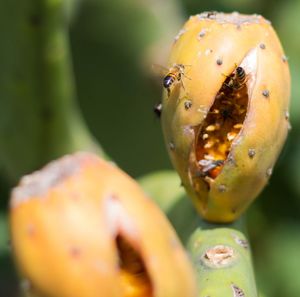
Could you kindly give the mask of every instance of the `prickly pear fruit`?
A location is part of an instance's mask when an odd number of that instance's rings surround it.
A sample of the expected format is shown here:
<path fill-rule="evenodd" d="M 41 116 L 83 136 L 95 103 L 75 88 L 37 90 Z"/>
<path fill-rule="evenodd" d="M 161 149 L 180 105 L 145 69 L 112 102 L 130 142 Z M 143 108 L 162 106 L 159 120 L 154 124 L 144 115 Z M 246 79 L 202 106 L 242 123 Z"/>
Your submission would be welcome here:
<path fill-rule="evenodd" d="M 115 166 L 89 153 L 78 153 L 53 162 L 40 171 L 24 177 L 12 193 L 10 219 L 13 251 L 21 276 L 29 283 L 27 287 L 35 296 L 60 297 L 119 297 L 148 297 L 183 296 L 194 297 L 196 292 L 193 271 L 173 229 L 163 215 L 132 179 Z"/>
<path fill-rule="evenodd" d="M 280 43 L 269 21 L 258 15 L 243 15 L 236 13 L 229 14 L 210 12 L 191 17 L 175 39 L 168 63 L 170 68 L 164 80 L 165 90 L 162 103 L 162 123 L 165 140 L 173 164 L 180 176 L 184 186 L 202 216 L 207 220 L 215 222 L 229 222 L 237 219 L 268 182 L 274 165 L 286 138 L 289 127 L 288 110 L 290 91 L 290 78 L 288 64 Z"/>

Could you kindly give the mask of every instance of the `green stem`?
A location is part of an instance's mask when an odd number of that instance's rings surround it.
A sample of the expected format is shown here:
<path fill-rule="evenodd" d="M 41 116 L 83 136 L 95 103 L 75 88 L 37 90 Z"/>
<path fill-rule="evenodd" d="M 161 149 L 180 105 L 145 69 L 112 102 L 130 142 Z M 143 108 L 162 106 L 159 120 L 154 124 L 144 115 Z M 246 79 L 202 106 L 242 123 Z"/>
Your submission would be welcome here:
<path fill-rule="evenodd" d="M 246 235 L 246 228 L 244 220 L 242 218 L 232 224 L 211 224 L 200 219 L 189 199 L 185 195 L 183 188 L 180 185 L 180 180 L 176 173 L 171 171 L 165 171 L 147 175 L 139 180 L 140 184 L 149 196 L 154 198 L 157 203 L 166 214 L 177 232 L 183 243 L 186 244 L 196 271 L 197 282 L 199 286 L 198 297 L 257 297 L 257 293 L 251 257 L 251 252 Z"/>
<path fill-rule="evenodd" d="M 41 48 L 40 53 L 42 83 L 40 93 L 43 93 L 43 102 L 42 106 L 45 119 L 43 128 L 44 132 L 44 138 L 41 144 L 44 149 L 46 159 L 52 159 L 60 156 L 66 153 L 73 152 L 77 150 L 85 150 L 96 151 L 101 154 L 99 150 L 91 139 L 90 135 L 82 119 L 75 100 L 75 90 L 68 38 L 68 29 L 62 0 L 44 0 L 41 9 L 41 16 L 45 23 L 41 27 L 39 39 Z"/>
<path fill-rule="evenodd" d="M 0 79 L 1 100 L 0 119 L 0 162 L 6 174 L 13 182 L 22 175 L 36 169 L 51 160 L 65 154 L 80 150 L 94 151 L 103 156 L 103 151 L 94 141 L 87 129 L 80 114 L 76 101 L 74 81 L 68 39 L 68 20 L 70 16 L 63 0 L 35 0 L 21 1 L 14 0 L 10 1 L 3 1 L 0 15 L 2 26 L 8 30 L 7 42 L 1 50 L 1 56 L 3 60 Z"/>
<path fill-rule="evenodd" d="M 217 297 L 257 297 L 257 293 L 251 257 L 250 247 L 245 235 L 239 231 L 240 227 L 211 226 L 211 229 L 198 227 L 191 236 L 188 245 L 188 249 L 191 255 L 192 261 L 196 270 L 197 282 L 199 286 L 198 297 L 212 296 Z"/>

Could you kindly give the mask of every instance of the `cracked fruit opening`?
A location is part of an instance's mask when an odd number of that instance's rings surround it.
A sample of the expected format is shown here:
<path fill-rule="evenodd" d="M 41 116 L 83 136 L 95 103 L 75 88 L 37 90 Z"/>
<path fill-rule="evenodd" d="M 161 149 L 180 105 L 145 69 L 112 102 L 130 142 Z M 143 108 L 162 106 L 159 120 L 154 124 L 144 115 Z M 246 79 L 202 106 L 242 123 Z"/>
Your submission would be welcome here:
<path fill-rule="evenodd" d="M 247 113 L 248 99 L 247 76 L 244 69 L 239 66 L 226 78 L 222 86 L 216 96 L 214 102 L 209 111 L 203 123 L 197 127 L 195 143 L 196 167 L 196 177 L 202 178 L 209 185 L 220 173 L 227 159 L 230 152 L 232 143 L 241 130 Z"/>
<path fill-rule="evenodd" d="M 118 251 L 119 259 L 119 266 L 121 278 L 121 284 L 124 292 L 123 297 L 153 297 L 152 287 L 151 282 L 144 263 L 142 259 L 137 250 L 122 236 L 118 235 L 116 239 L 116 243 Z"/>

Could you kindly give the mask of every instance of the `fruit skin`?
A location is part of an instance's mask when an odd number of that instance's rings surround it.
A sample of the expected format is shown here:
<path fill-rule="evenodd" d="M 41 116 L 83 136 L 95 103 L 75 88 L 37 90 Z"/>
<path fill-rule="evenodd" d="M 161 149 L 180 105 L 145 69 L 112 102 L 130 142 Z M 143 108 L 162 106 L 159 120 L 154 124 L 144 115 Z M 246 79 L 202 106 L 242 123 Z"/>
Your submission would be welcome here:
<path fill-rule="evenodd" d="M 153 296 L 195 296 L 195 285 L 193 271 L 173 229 L 160 211 L 145 195 L 136 183 L 113 164 L 104 161 L 89 153 L 77 153 L 60 159 L 49 164 L 42 170 L 22 178 L 20 185 L 13 190 L 10 209 L 10 226 L 13 251 L 21 276 L 29 282 L 29 286 L 35 296 L 60 297 L 84 297 L 103 296 L 148 296 L 141 293 L 136 295 L 126 295 L 126 287 L 122 292 L 122 284 L 120 280 L 124 275 L 120 275 L 119 258 L 116 246 L 116 236 L 121 234 L 137 251 L 143 261 L 150 279 Z M 143 290 L 142 285 L 136 289 Z"/>
<path fill-rule="evenodd" d="M 183 78 L 184 87 L 179 83 L 174 86 L 169 97 L 164 91 L 162 106 L 163 111 L 161 119 L 164 136 L 168 151 L 173 165 L 181 177 L 183 185 L 192 199 L 198 211 L 204 219 L 214 222 L 231 222 L 239 217 L 256 197 L 267 183 L 272 172 L 276 160 L 281 150 L 289 129 L 288 111 L 290 92 L 290 76 L 287 62 L 280 43 L 270 23 L 262 17 L 257 15 L 242 15 L 237 13 L 227 14 L 219 13 L 210 15 L 205 13 L 190 17 L 184 26 L 179 37 L 174 41 L 167 66 L 177 64 L 192 65 L 187 67 L 186 74 L 190 79 Z M 195 165 L 195 129 L 201 125 L 226 77 L 235 69 L 251 51 L 254 52 L 254 63 L 253 82 L 248 86 L 249 96 L 249 105 L 244 125 L 240 133 L 234 141 L 227 159 L 222 170 L 208 188 L 206 183 L 198 177 L 196 188 L 191 168 Z M 193 105 L 187 110 L 184 103 L 189 100 Z M 249 152 L 253 148 L 255 152 L 254 157 L 249 157 Z M 217 62 L 218 58 L 222 60 L 221 66 Z M 267 89 L 268 97 L 263 94 Z"/>

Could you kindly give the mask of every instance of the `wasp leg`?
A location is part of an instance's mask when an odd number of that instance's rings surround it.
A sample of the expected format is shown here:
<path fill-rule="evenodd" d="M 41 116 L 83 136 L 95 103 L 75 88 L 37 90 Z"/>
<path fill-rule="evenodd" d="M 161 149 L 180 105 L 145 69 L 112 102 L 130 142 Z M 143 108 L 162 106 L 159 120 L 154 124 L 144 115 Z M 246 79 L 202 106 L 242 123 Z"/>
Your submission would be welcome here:
<path fill-rule="evenodd" d="M 185 88 L 182 80 L 180 80 L 181 85 L 183 89 L 184 91 L 185 89 Z"/>
<path fill-rule="evenodd" d="M 169 89 L 171 88 L 167 88 L 167 93 L 169 98 L 170 96 L 171 90 Z"/>

